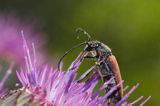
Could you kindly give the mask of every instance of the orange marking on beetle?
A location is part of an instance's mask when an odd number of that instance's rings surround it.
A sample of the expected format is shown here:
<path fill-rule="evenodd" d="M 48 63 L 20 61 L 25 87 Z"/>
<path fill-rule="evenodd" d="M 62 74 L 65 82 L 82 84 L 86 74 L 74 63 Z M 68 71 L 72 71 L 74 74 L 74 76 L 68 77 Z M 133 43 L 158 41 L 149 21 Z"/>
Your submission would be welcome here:
<path fill-rule="evenodd" d="M 118 64 L 118 63 L 115 56 L 113 55 L 112 55 L 108 57 L 108 61 L 113 65 L 113 69 L 117 83 L 117 84 L 122 80 L 120 70 Z M 119 91 L 121 98 L 123 95 L 123 86 L 121 83 L 121 86 L 119 87 Z"/>

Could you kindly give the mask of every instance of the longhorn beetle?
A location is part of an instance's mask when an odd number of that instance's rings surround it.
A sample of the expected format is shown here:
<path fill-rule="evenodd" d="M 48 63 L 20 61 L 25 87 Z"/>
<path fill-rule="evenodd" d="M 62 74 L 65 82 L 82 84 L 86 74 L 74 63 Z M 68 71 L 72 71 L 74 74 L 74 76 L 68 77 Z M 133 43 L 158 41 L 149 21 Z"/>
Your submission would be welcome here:
<path fill-rule="evenodd" d="M 119 68 L 117 61 L 115 57 L 112 53 L 110 48 L 108 46 L 101 42 L 96 40 L 91 40 L 91 36 L 84 30 L 82 28 L 78 28 L 77 31 L 77 33 L 81 33 L 81 32 L 88 37 L 88 40 L 77 45 L 68 50 L 62 57 L 59 62 L 58 67 L 59 69 L 60 65 L 60 64 L 63 59 L 69 52 L 78 47 L 82 45 L 86 45 L 83 51 L 85 52 L 89 52 L 93 55 L 90 56 L 88 55 L 82 58 L 94 58 L 96 61 L 97 64 L 98 62 L 97 66 L 99 70 L 99 74 L 101 78 L 104 83 L 113 77 L 115 77 L 114 78 L 105 90 L 106 90 L 106 92 L 110 90 L 113 86 L 117 85 L 122 80 Z M 111 104 L 115 104 L 117 102 L 122 98 L 123 94 L 123 88 L 121 83 L 121 86 L 108 98 Z M 87 75 L 85 76 L 78 81 L 80 81 L 84 79 Z M 76 36 L 79 38 L 79 35 Z M 100 62 L 101 61 L 103 62 Z"/>

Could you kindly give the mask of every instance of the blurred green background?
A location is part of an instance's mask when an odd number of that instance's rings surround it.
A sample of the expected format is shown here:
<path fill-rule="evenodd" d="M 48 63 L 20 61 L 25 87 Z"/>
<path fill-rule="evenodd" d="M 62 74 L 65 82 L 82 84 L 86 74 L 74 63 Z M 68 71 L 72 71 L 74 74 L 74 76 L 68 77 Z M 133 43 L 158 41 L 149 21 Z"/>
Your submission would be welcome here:
<path fill-rule="evenodd" d="M 132 86 L 138 82 L 141 84 L 136 91 L 132 96 L 131 101 L 132 99 L 141 95 L 147 96 L 151 95 L 152 97 L 146 106 L 156 106 L 160 105 L 160 95 L 159 91 L 160 87 L 160 25 L 160 0 L 5 0 L 1 0 L 0 5 L 0 12 L 5 13 L 14 12 L 20 17 L 25 20 L 32 19 L 32 18 L 40 22 L 43 28 L 43 30 L 47 35 L 47 42 L 45 50 L 47 51 L 49 55 L 60 58 L 65 51 L 74 45 L 79 43 L 85 40 L 85 37 L 79 40 L 76 39 L 75 34 L 75 30 L 77 27 L 81 27 L 91 34 L 93 39 L 96 39 L 108 45 L 112 48 L 113 52 L 117 58 L 121 71 L 122 76 L 125 81 L 124 85 L 128 85 Z M 83 48 L 76 50 L 70 54 L 66 57 L 65 62 L 66 68 L 74 58 Z M 87 65 L 84 65 L 84 69 L 86 69 Z"/>

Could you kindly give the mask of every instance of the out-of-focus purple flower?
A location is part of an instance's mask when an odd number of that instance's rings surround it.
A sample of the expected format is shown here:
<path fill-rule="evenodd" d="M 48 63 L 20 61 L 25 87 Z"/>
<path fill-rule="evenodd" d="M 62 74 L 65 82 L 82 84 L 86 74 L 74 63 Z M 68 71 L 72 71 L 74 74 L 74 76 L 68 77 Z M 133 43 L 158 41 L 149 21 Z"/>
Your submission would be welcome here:
<path fill-rule="evenodd" d="M 26 36 L 26 38 L 27 40 L 30 45 L 29 46 L 30 49 L 32 46 L 32 42 L 39 43 L 39 44 L 39 46 L 35 48 L 39 48 L 42 47 L 42 46 L 45 41 L 44 38 L 42 41 L 42 35 L 44 35 L 43 33 L 39 31 L 38 27 L 36 24 L 37 23 L 28 23 L 21 20 L 17 17 L 14 15 L 12 15 L 0 14 L 0 40 L 1 38 L 0 45 L 0 61 L 4 61 L 9 63 L 9 68 L 5 73 L 0 81 L 0 95 L 3 95 L 6 90 L 4 87 L 4 85 L 9 76 L 12 72 L 12 68 L 15 64 L 21 66 L 25 64 L 24 54 L 23 45 L 22 35 L 21 31 L 22 29 Z M 39 52 L 37 53 L 38 59 L 38 60 L 40 63 L 43 59 L 43 54 Z M 42 42 L 40 43 L 38 42 Z"/>
<path fill-rule="evenodd" d="M 42 46 L 42 44 L 45 40 L 41 38 L 43 34 L 42 32 L 39 32 L 39 30 L 34 22 L 32 24 L 31 22 L 29 23 L 22 21 L 15 16 L 13 15 L 0 15 L 0 40 L 1 38 L 0 45 L 0 58 L 8 61 L 9 62 L 13 61 L 19 64 L 23 64 L 24 63 L 23 48 L 23 43 L 21 35 L 21 31 L 22 29 L 24 33 L 29 44 L 32 44 L 33 41 L 35 44 L 40 43 L 37 45 Z M 28 46 L 31 47 L 31 45 Z"/>
<path fill-rule="evenodd" d="M 75 79 L 77 74 L 77 71 L 79 67 L 83 61 L 83 57 L 82 59 L 81 56 L 85 56 L 88 53 L 80 53 L 80 55 L 75 59 L 66 72 L 60 71 L 56 69 L 50 68 L 46 65 L 46 66 L 37 67 L 35 59 L 35 54 L 34 52 L 32 56 L 28 47 L 25 38 L 24 40 L 25 59 L 26 61 L 26 68 L 19 71 L 17 71 L 17 76 L 26 92 L 27 92 L 32 95 L 32 97 L 30 101 L 34 101 L 34 100 L 38 101 L 40 105 L 45 106 L 108 106 L 110 105 L 108 101 L 107 100 L 112 93 L 124 82 L 122 81 L 115 86 L 105 94 L 101 97 L 100 94 L 108 85 L 113 79 L 114 78 L 112 78 L 105 83 L 96 92 L 92 92 L 100 79 L 99 73 L 97 72 L 93 73 L 93 74 L 87 81 L 79 83 L 78 80 Z M 123 98 L 115 104 L 113 105 L 118 106 L 131 106 L 139 101 L 144 97 L 142 96 L 131 103 L 127 103 L 127 100 L 134 91 L 138 86 L 140 84 L 136 84 L 138 85 L 133 86 L 129 92 L 125 94 Z M 88 71 L 92 70 L 95 66 L 93 66 L 83 74 L 80 78 L 81 79 Z M 149 97 L 143 102 L 142 102 L 140 106 L 142 106 L 151 98 Z M 124 88 L 125 92 L 128 87 Z"/>

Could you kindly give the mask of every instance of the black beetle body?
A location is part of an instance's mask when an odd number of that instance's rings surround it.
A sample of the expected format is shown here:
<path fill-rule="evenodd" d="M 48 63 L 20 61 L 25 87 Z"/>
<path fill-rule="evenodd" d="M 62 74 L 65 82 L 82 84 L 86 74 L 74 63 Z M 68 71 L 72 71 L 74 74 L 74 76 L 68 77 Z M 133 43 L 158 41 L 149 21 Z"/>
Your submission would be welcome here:
<path fill-rule="evenodd" d="M 94 56 L 92 57 L 95 58 L 97 62 L 98 63 L 101 61 L 102 61 L 100 64 L 97 64 L 97 65 L 99 69 L 99 73 L 103 81 L 104 82 L 108 81 L 110 79 L 114 76 L 115 77 L 112 81 L 108 86 L 106 89 L 106 91 L 108 91 L 114 86 L 121 82 L 121 76 L 117 61 L 115 57 L 112 53 L 110 48 L 106 45 L 98 41 L 88 41 L 86 46 L 84 50 L 87 51 L 92 52 L 90 53 Z M 123 95 L 123 89 L 122 85 L 112 94 L 114 95 L 110 96 L 111 102 L 115 103 L 121 99 Z M 103 61 L 101 60 L 105 60 Z"/>

